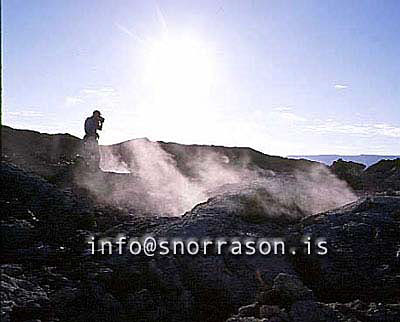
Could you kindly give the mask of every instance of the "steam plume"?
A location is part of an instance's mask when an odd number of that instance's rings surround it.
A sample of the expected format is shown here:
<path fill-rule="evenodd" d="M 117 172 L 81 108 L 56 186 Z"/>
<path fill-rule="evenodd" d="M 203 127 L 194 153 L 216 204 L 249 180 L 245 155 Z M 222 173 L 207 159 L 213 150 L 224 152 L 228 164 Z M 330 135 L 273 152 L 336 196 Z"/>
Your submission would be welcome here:
<path fill-rule="evenodd" d="M 102 159 L 101 166 L 104 171 L 110 172 L 125 173 L 119 175 L 109 172 L 106 184 L 109 188 L 106 194 L 99 194 L 95 187 L 99 183 L 93 177 L 85 176 L 79 179 L 82 184 L 93 190 L 108 202 L 119 204 L 128 204 L 133 208 L 138 208 L 150 213 L 177 215 L 181 214 L 191 209 L 197 204 L 219 194 L 235 192 L 239 194 L 248 193 L 257 188 L 263 188 L 276 202 L 273 207 L 267 199 L 262 202 L 266 212 L 279 216 L 279 212 L 291 205 L 299 208 L 305 215 L 325 211 L 353 201 L 357 198 L 344 181 L 340 180 L 329 171 L 325 166 L 317 164 L 311 166 L 306 170 L 283 174 L 254 167 L 248 158 L 244 157 L 238 162 L 233 160 L 226 154 L 213 149 L 198 150 L 189 156 L 179 156 L 185 152 L 175 153 L 168 153 L 159 143 L 150 141 L 146 139 L 139 139 L 126 142 L 118 149 L 108 146 L 102 147 Z M 183 162 L 180 158 L 187 157 Z"/>

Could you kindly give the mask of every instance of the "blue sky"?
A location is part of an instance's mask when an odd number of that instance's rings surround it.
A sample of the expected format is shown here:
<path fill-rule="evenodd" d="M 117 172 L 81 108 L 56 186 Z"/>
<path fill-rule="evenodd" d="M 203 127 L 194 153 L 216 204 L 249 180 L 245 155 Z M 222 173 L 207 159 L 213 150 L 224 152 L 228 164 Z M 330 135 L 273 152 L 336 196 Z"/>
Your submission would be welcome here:
<path fill-rule="evenodd" d="M 83 137 L 83 120 L 96 108 L 100 109 L 106 119 L 100 143 L 109 144 L 138 137 L 148 137 L 153 140 L 252 147 L 266 153 L 279 155 L 335 153 L 342 154 L 400 154 L 400 1 L 150 1 L 7 0 L 2 2 L 3 62 L 3 124 L 51 133 L 69 133 Z"/>

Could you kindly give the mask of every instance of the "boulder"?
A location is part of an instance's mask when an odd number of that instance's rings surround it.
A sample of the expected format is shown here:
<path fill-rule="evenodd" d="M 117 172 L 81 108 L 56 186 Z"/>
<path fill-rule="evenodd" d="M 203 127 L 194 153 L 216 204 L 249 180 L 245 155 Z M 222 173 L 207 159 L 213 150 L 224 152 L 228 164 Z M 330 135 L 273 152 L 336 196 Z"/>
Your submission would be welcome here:
<path fill-rule="evenodd" d="M 303 283 L 299 277 L 292 275 L 284 273 L 280 273 L 275 277 L 273 286 L 273 290 L 277 291 L 281 296 L 288 299 L 293 302 L 300 300 L 309 300 L 314 299 L 314 295 L 312 291 L 307 287 Z"/>

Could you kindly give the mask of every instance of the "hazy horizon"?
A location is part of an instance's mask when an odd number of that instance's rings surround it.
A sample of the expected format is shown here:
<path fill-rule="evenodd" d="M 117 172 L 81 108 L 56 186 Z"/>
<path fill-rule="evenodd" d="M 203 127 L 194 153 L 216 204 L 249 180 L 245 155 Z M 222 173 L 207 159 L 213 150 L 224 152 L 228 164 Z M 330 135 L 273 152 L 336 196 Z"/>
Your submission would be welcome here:
<path fill-rule="evenodd" d="M 99 144 L 111 144 L 145 136 L 151 140 L 180 143 L 248 147 L 273 155 L 357 155 L 361 154 L 400 155 L 400 64 L 398 60 L 400 49 L 397 32 L 400 28 L 400 1 L 328 1 L 324 2 L 310 1 L 259 1 L 249 2 L 211 1 L 119 1 L 110 5 L 109 1 L 34 1 L 9 0 L 2 3 L 3 85 L 2 123 L 12 127 L 50 133 L 68 133 L 82 138 L 84 120 L 96 108 L 100 108 L 106 120 Z"/>

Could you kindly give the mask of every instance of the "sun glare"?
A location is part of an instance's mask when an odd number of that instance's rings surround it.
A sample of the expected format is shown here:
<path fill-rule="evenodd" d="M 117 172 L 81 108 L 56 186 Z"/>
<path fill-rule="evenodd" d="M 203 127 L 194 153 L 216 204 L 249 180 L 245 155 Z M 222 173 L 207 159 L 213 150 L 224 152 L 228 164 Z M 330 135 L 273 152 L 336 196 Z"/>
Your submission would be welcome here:
<path fill-rule="evenodd" d="M 177 108 L 182 104 L 193 104 L 202 100 L 210 94 L 214 79 L 214 58 L 210 49 L 199 41 L 188 37 L 182 37 L 172 38 L 166 36 L 160 41 L 152 43 L 148 51 L 148 62 L 146 70 L 146 82 L 149 86 L 155 98 L 166 107 L 173 108 Z"/>

